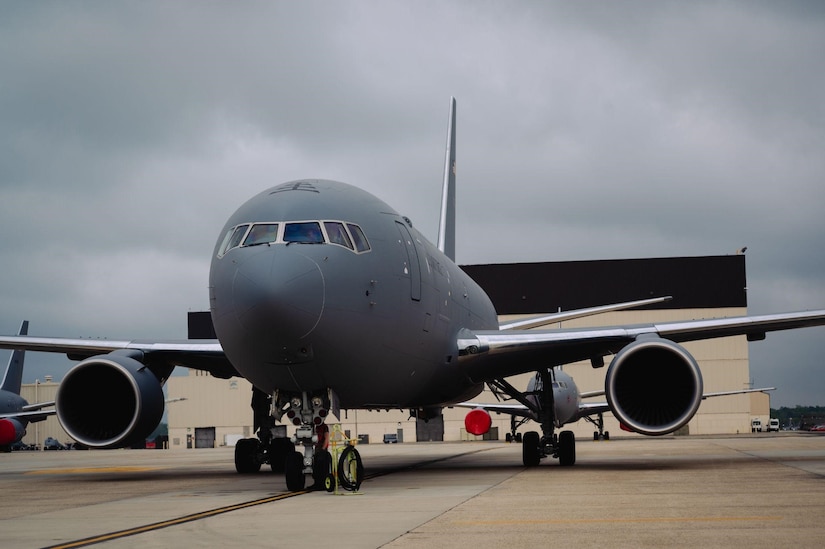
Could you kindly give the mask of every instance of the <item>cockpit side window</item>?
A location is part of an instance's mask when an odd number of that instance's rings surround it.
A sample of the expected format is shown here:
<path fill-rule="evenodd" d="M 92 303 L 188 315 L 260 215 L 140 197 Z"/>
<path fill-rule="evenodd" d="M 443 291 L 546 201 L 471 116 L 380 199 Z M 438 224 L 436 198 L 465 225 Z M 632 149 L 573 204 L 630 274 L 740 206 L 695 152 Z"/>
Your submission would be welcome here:
<path fill-rule="evenodd" d="M 249 226 L 248 224 L 243 224 L 229 230 L 226 235 L 218 255 L 223 255 L 233 248 L 239 246 Z"/>
<path fill-rule="evenodd" d="M 273 243 L 277 240 L 279 224 L 274 223 L 255 223 L 252 227 L 243 243 L 244 246 L 250 246 Z"/>
<path fill-rule="evenodd" d="M 286 224 L 283 238 L 284 242 L 309 243 L 324 243 L 324 237 L 319 222 L 308 222 L 288 223 Z"/>
<path fill-rule="evenodd" d="M 354 248 L 349 235 L 346 230 L 343 223 L 332 221 L 324 221 L 324 227 L 329 238 L 330 243 L 341 245 L 353 250 Z"/>
<path fill-rule="evenodd" d="M 352 235 L 355 246 L 356 252 L 364 252 L 370 250 L 370 246 L 363 232 L 359 226 L 351 223 L 347 223 L 347 227 Z"/>

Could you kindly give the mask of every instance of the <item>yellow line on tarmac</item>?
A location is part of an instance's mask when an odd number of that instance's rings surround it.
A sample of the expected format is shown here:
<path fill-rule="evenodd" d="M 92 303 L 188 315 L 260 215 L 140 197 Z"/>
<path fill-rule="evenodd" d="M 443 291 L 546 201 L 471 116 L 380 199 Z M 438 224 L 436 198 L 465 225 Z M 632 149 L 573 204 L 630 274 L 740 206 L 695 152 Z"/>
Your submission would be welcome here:
<path fill-rule="evenodd" d="M 114 473 L 143 472 L 162 469 L 162 467 L 134 466 L 113 466 L 111 467 L 91 467 L 71 468 L 49 469 L 25 472 L 24 475 L 45 475 L 68 474 Z"/>
<path fill-rule="evenodd" d="M 105 534 L 47 547 L 43 549 L 67 549 L 83 547 L 164 528 L 210 517 L 229 512 L 263 504 L 277 501 L 308 493 L 308 490 L 285 493 L 269 497 L 192 514 L 163 521 Z"/>
<path fill-rule="evenodd" d="M 483 526 L 530 525 L 539 525 L 546 524 L 550 525 L 577 524 L 618 523 L 651 523 L 682 522 L 727 522 L 750 521 L 780 521 L 784 518 L 780 516 L 721 516 L 719 517 L 659 517 L 625 518 L 577 519 L 542 519 L 530 520 L 526 519 L 500 520 L 458 521 L 452 523 L 456 525 Z"/>

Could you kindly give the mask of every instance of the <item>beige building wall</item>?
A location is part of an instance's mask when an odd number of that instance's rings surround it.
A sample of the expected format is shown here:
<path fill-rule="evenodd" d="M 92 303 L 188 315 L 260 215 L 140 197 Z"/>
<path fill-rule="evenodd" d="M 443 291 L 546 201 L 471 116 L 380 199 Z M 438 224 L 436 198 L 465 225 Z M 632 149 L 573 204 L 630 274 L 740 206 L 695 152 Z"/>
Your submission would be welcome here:
<path fill-rule="evenodd" d="M 175 402 L 168 405 L 170 448 L 186 448 L 187 435 L 193 436 L 196 427 L 216 427 L 216 445 L 233 444 L 236 438 L 252 436 L 251 385 L 243 379 L 221 380 L 193 370 L 189 375 L 169 378 L 169 399 L 187 397 L 187 401 Z M 748 343 L 744 335 L 687 343 L 683 346 L 697 359 L 703 374 L 705 393 L 749 388 Z M 702 434 L 750 432 L 751 417 L 760 416 L 765 421 L 769 416 L 769 395 L 758 393 L 711 398 L 703 401 L 697 414 L 688 424 L 689 434 Z M 342 412 L 341 424 L 353 437 L 366 435 L 371 443 L 381 442 L 384 434 L 398 434 L 404 442 L 416 441 L 416 421 L 409 417 L 409 410 L 386 410 L 382 411 L 350 410 Z M 561 328 L 639 324 L 743 315 L 748 313 L 744 308 L 612 312 L 564 323 Z M 612 357 L 607 356 L 603 368 L 593 369 L 588 361 L 567 365 L 564 369 L 574 377 L 580 391 L 603 390 L 605 373 Z M 470 436 L 464 429 L 464 418 L 468 410 L 459 408 L 444 409 L 444 440 L 452 441 L 483 438 Z M 503 440 L 510 429 L 510 416 L 493 414 L 493 423 L 498 439 Z M 573 430 L 578 438 L 592 438 L 595 428 L 584 420 L 564 428 Z M 604 415 L 605 429 L 613 434 L 631 434 L 621 430 L 615 418 L 609 413 Z M 507 379 L 518 389 L 524 389 L 533 374 L 525 374 Z M 496 402 L 495 396 L 486 390 L 473 401 Z M 519 428 L 519 433 L 540 428 L 531 422 Z M 603 396 L 591 401 L 605 401 Z M 502 317 L 502 321 L 519 317 Z"/>
<path fill-rule="evenodd" d="M 22 440 L 25 444 L 38 444 L 42 447 L 46 438 L 51 437 L 64 444 L 75 442 L 65 431 L 61 426 L 55 415 L 52 415 L 43 421 L 35 423 L 29 423 L 26 429 L 26 434 Z M 21 387 L 21 395 L 25 400 L 31 404 L 42 402 L 54 401 L 59 384 L 51 381 L 39 382 L 29 384 L 23 384 Z"/>
<path fill-rule="evenodd" d="M 766 431 L 770 417 L 770 395 L 763 393 L 755 393 L 748 395 L 750 399 L 751 419 L 760 419 L 761 421 L 763 431 Z"/>
<path fill-rule="evenodd" d="M 167 411 L 169 431 L 169 449 L 195 447 L 197 433 L 202 430 L 215 429 L 214 446 L 234 445 L 237 439 L 252 436 L 251 384 L 243 378 L 222 379 L 213 377 L 206 372 L 189 369 L 189 376 L 172 376 L 167 382 Z"/>

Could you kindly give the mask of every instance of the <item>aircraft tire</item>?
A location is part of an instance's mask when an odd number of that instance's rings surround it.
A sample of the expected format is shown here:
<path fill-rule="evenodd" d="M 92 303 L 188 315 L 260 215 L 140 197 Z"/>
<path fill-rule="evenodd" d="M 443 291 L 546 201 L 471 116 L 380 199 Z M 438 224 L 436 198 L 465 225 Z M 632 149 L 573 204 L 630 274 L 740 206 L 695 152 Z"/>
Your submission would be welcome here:
<path fill-rule="evenodd" d="M 332 470 L 332 455 L 326 450 L 316 450 L 313 462 L 313 481 L 315 489 L 321 489 L 321 487 L 325 487 L 325 480 L 327 476 L 329 476 Z"/>
<path fill-rule="evenodd" d="M 341 454 L 338 465 L 338 477 L 339 485 L 347 490 L 354 491 L 358 490 L 363 480 L 364 470 L 361 458 L 359 453 L 354 446 L 347 446 Z"/>
<path fill-rule="evenodd" d="M 533 430 L 528 432 L 524 433 L 522 441 L 523 463 L 525 467 L 531 467 L 538 466 L 541 458 L 540 451 L 540 441 L 539 434 Z"/>
<path fill-rule="evenodd" d="M 252 438 L 242 439 L 237 441 L 235 447 L 235 463 L 236 471 L 240 474 L 251 474 L 256 473 L 260 470 L 261 465 L 256 456 L 259 449 L 259 440 Z"/>
<path fill-rule="evenodd" d="M 573 431 L 562 431 L 559 436 L 559 446 L 558 448 L 559 462 L 561 466 L 570 466 L 574 465 L 576 457 L 575 448 L 575 437 Z"/>
<path fill-rule="evenodd" d="M 269 447 L 269 463 L 271 468 L 274 473 L 284 473 L 285 469 L 285 461 L 288 455 L 295 450 L 295 446 L 286 438 L 275 438 L 271 440 Z"/>
<path fill-rule="evenodd" d="M 299 452 L 295 451 L 289 454 L 288 454 L 285 460 L 285 478 L 288 491 L 302 491 L 305 487 L 305 476 L 303 472 L 303 455 Z"/>
<path fill-rule="evenodd" d="M 593 434 L 593 439 L 594 441 L 598 441 L 599 439 L 599 435 L 598 431 L 594 431 Z"/>
<path fill-rule="evenodd" d="M 604 440 L 607 441 L 611 438 L 610 437 L 609 431 L 605 431 L 604 434 Z"/>

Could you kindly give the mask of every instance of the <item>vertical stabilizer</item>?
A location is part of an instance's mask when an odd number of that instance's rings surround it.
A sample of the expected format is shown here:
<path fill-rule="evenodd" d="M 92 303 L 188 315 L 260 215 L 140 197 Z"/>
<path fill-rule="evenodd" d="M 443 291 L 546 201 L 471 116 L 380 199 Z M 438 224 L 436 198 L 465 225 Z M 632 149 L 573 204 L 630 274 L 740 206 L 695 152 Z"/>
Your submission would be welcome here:
<path fill-rule="evenodd" d="M 23 367 L 24 363 L 25 351 L 19 350 L 14 350 L 10 359 L 4 375 L 0 389 L 14 393 L 19 395 L 21 390 Z M 28 321 L 24 320 L 19 331 L 19 335 L 27 335 L 28 329 Z"/>
<path fill-rule="evenodd" d="M 456 201 L 455 184 L 456 169 L 455 152 L 455 143 L 456 103 L 455 98 L 451 96 L 450 103 L 444 172 L 441 208 L 437 247 L 449 258 L 455 262 L 455 205 Z"/>

